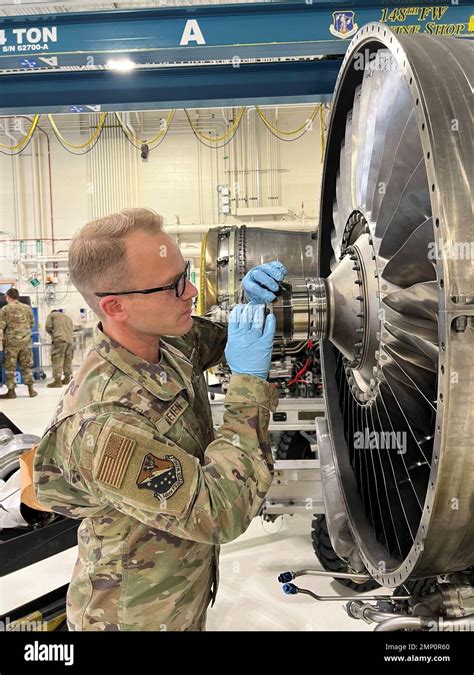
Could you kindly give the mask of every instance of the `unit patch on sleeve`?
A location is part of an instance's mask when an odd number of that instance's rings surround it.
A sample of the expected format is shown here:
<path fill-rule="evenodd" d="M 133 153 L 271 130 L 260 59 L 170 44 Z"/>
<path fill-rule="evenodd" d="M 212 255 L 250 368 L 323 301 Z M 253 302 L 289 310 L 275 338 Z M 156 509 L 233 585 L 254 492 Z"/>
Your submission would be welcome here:
<path fill-rule="evenodd" d="M 161 501 L 170 498 L 179 488 L 184 482 L 182 472 L 182 467 L 180 461 L 172 455 L 165 455 L 165 459 L 161 459 L 150 453 L 148 453 L 143 460 L 136 480 L 136 484 L 139 489 L 148 489 L 153 491 L 154 497 Z"/>
<path fill-rule="evenodd" d="M 120 488 L 122 483 L 135 446 L 136 446 L 136 441 L 116 433 L 112 432 L 108 437 L 105 444 L 104 451 L 99 467 L 97 475 L 97 479 L 105 484 L 116 488 Z"/>

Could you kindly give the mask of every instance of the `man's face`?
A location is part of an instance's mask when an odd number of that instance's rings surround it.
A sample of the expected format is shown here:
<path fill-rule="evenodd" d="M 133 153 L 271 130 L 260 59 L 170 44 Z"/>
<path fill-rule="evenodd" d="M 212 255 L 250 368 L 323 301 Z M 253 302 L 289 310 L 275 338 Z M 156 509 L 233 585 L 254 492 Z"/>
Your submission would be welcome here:
<path fill-rule="evenodd" d="M 183 295 L 178 298 L 174 289 L 148 294 L 137 294 L 119 297 L 127 317 L 126 322 L 132 331 L 155 336 L 165 335 L 182 336 L 191 330 L 193 322 L 191 315 L 193 298 L 198 294 L 196 287 L 187 279 Z M 169 285 L 175 281 L 185 268 L 185 262 L 179 248 L 172 238 L 163 232 L 152 234 L 138 231 L 131 234 L 125 239 L 130 277 L 130 289 L 142 290 Z"/>

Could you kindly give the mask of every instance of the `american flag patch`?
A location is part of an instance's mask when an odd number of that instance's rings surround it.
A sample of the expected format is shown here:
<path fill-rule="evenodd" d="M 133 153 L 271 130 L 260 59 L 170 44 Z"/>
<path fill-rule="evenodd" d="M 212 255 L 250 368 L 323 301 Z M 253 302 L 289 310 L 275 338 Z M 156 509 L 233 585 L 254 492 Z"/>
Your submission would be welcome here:
<path fill-rule="evenodd" d="M 130 461 L 135 444 L 137 442 L 112 431 L 109 435 L 105 443 L 103 454 L 96 479 L 112 487 L 120 488 L 128 465 Z"/>

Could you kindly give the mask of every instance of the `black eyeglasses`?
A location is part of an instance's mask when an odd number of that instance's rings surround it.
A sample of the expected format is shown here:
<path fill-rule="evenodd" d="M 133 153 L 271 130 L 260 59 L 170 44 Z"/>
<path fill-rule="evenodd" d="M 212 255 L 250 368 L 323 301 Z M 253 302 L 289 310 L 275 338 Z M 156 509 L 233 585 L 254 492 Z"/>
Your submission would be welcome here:
<path fill-rule="evenodd" d="M 176 281 L 169 285 L 149 289 L 119 292 L 96 292 L 94 296 L 101 297 L 105 297 L 111 295 L 117 296 L 121 295 L 140 294 L 148 294 L 174 289 L 177 298 L 181 297 L 184 293 L 186 286 L 186 280 L 189 279 L 189 272 L 190 262 L 187 261 L 183 272 L 179 276 Z"/>

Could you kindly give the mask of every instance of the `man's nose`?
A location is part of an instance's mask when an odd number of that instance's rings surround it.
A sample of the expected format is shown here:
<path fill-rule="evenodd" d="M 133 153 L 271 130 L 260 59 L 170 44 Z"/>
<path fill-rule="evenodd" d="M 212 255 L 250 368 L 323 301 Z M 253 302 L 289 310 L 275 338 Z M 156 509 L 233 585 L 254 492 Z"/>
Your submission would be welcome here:
<path fill-rule="evenodd" d="M 180 298 L 183 300 L 188 300 L 197 296 L 198 294 L 198 289 L 190 282 L 192 281 L 187 280 L 186 283 L 185 291 L 182 297 Z"/>

